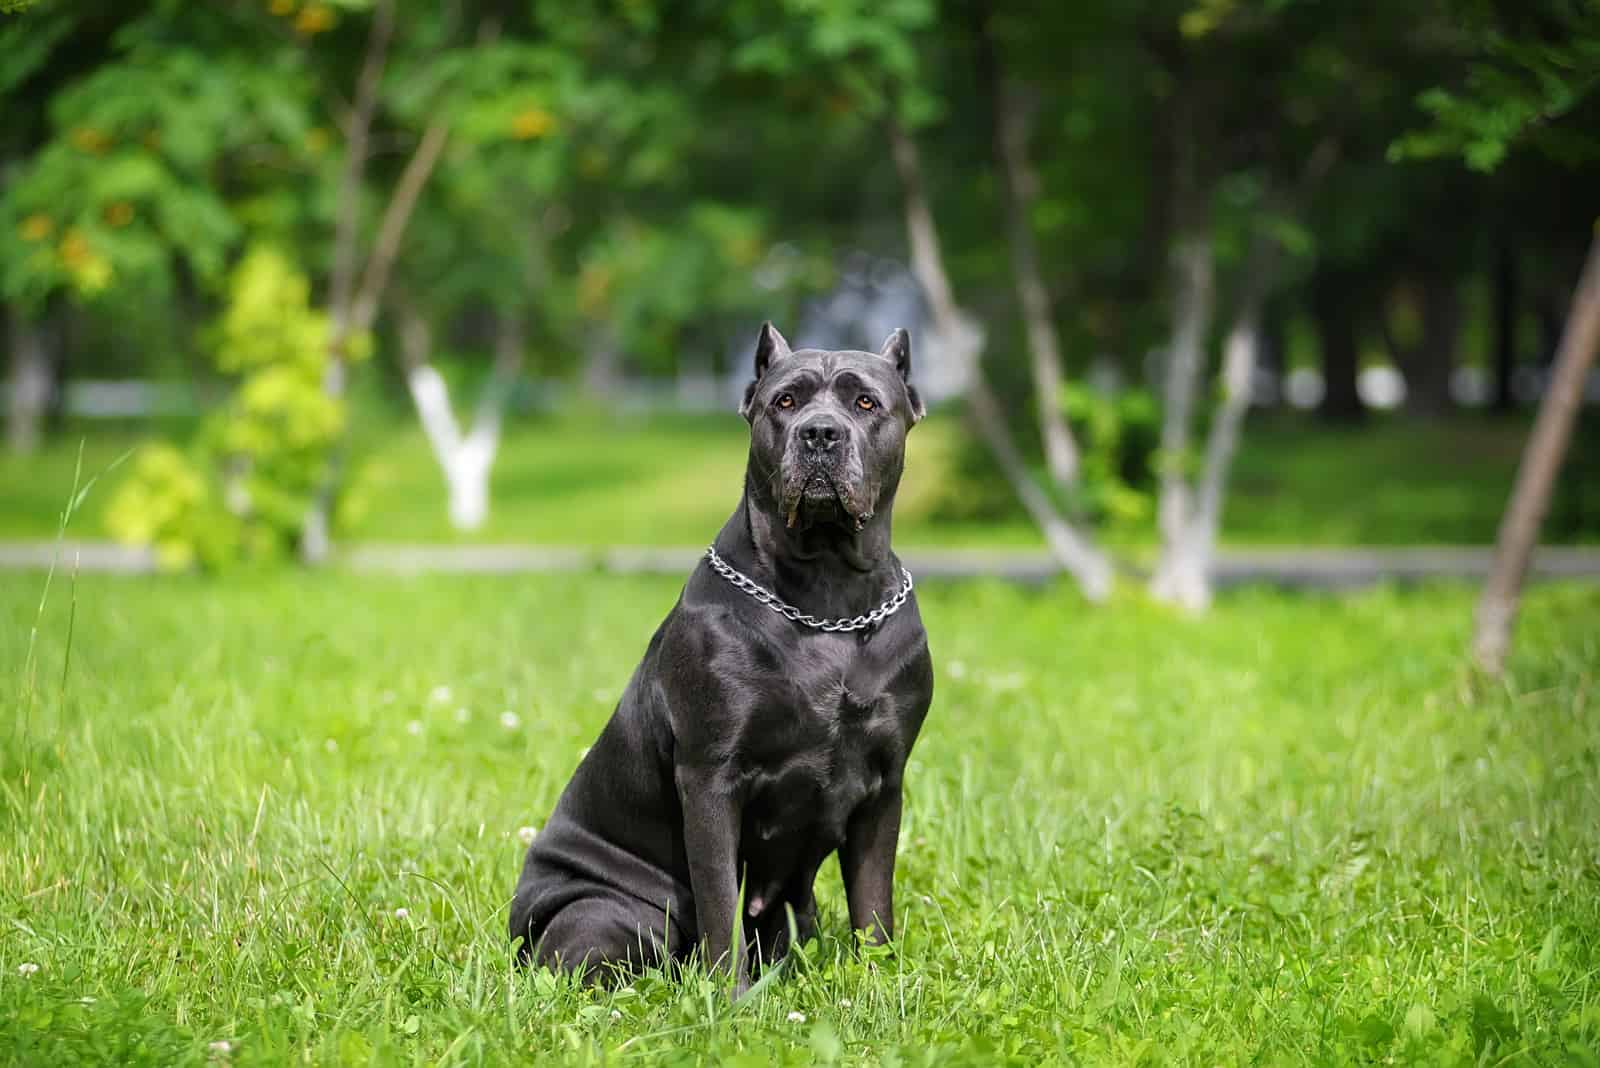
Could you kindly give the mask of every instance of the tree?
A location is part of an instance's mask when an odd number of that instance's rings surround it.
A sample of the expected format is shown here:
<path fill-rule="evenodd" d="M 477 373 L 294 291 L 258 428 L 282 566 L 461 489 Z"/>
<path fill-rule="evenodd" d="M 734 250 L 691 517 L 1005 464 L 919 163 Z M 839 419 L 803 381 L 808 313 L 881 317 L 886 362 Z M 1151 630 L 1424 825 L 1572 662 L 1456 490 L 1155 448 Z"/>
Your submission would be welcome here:
<path fill-rule="evenodd" d="M 780 77 L 802 76 L 821 79 L 844 98 L 851 114 L 871 120 L 862 132 L 883 131 L 900 183 L 900 199 L 913 271 L 929 304 L 937 338 L 968 371 L 969 399 L 976 428 L 1025 510 L 1040 529 L 1055 559 L 1077 582 L 1091 601 L 1107 597 L 1113 576 L 1110 563 L 1087 536 L 1061 515 L 1047 493 L 1035 482 L 1005 423 L 1002 407 L 985 382 L 978 362 L 986 332 L 956 303 L 929 199 L 922 158 L 908 125 L 929 118 L 940 109 L 935 89 L 921 75 L 917 34 L 931 25 L 933 10 L 913 0 L 880 11 L 851 1 L 819 5 L 792 1 L 786 6 L 789 19 L 778 25 L 762 19 L 748 29 L 735 61 L 746 69 Z M 1023 216 L 1014 214 L 1012 236 L 1031 244 Z M 1039 397 L 1038 404 L 1059 404 L 1059 398 Z"/>
<path fill-rule="evenodd" d="M 1000 184 L 1013 272 L 1031 358 L 1035 405 L 1047 470 L 1058 488 L 1070 489 L 1079 481 L 1080 453 L 1062 410 L 1064 373 L 1059 338 L 1053 319 L 1050 297 L 1041 273 L 1031 218 L 1040 182 L 1028 156 L 1029 109 L 1004 69 L 992 12 L 985 2 L 975 9 L 975 38 L 980 82 L 990 102 L 993 152 L 1001 177 Z"/>
<path fill-rule="evenodd" d="M 1160 22 L 1146 30 L 1150 51 L 1169 79 L 1171 319 L 1164 385 L 1158 511 L 1161 553 L 1148 587 L 1153 597 L 1199 612 L 1210 605 L 1214 549 L 1220 527 L 1227 477 L 1251 400 L 1261 341 L 1264 306 L 1283 280 L 1286 246 L 1305 248 L 1301 213 L 1339 156 L 1339 123 L 1329 121 L 1310 141 L 1285 118 L 1292 109 L 1322 106 L 1320 55 L 1337 44 L 1327 40 L 1334 28 L 1313 13 L 1279 11 L 1280 5 L 1220 5 L 1184 15 L 1173 24 Z M 1232 315 L 1223 349 L 1220 397 L 1198 463 L 1190 455 L 1190 442 L 1217 302 L 1219 249 L 1244 247 L 1236 257 Z M 1283 112 L 1243 106 L 1227 90 L 1227 77 L 1241 70 L 1285 101 Z"/>
<path fill-rule="evenodd" d="M 1420 103 L 1434 118 L 1431 126 L 1396 142 L 1394 156 L 1460 154 L 1473 169 L 1488 171 L 1498 167 L 1516 147 L 1541 149 L 1563 159 L 1592 159 L 1600 150 L 1593 137 L 1595 88 L 1600 85 L 1600 9 L 1588 4 L 1569 4 L 1551 1 L 1504 12 L 1473 7 L 1466 27 L 1478 50 L 1461 86 L 1441 86 L 1421 96 Z M 1490 573 L 1478 606 L 1471 653 L 1478 667 L 1492 676 L 1503 673 L 1525 579 L 1582 400 L 1584 385 L 1600 344 L 1600 219 L 1586 218 L 1590 248 L 1571 300 L 1552 375 L 1540 404 L 1499 529 Z"/>
<path fill-rule="evenodd" d="M 269 68 L 213 48 L 233 37 L 228 20 L 211 11 L 186 15 L 187 36 L 172 40 L 172 14 L 163 8 L 44 5 L 0 24 L 0 98 L 9 118 L 0 132 L 0 297 L 6 301 L 13 362 L 8 438 L 13 448 L 28 449 L 39 439 L 39 423 L 60 362 L 53 337 L 69 304 L 91 304 L 116 290 L 165 301 L 184 278 L 215 285 L 240 231 L 228 202 L 260 190 L 265 173 L 301 151 L 307 129 L 298 84 Z"/>

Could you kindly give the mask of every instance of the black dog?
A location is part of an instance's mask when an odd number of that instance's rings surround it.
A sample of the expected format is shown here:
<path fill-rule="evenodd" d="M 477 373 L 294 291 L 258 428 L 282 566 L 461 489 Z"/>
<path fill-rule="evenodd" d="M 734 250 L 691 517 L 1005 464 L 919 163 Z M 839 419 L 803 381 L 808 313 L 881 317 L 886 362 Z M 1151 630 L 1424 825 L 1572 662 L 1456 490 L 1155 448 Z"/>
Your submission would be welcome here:
<path fill-rule="evenodd" d="M 637 968 L 702 949 L 708 963 L 733 970 L 739 991 L 747 986 L 751 965 L 780 958 L 794 929 L 803 942 L 816 930 L 814 879 L 825 857 L 838 850 L 852 926 L 880 943 L 893 934 L 893 876 L 902 802 L 902 772 L 932 697 L 932 664 L 909 578 L 890 548 L 892 502 L 902 473 L 906 433 L 923 415 L 922 402 L 908 382 L 911 343 L 904 329 L 894 332 L 880 352 L 802 350 L 795 353 L 769 322 L 762 330 L 741 412 L 753 428 L 743 498 L 655 635 L 606 728 L 584 758 L 527 856 L 509 916 L 520 957 L 600 978 L 607 963 Z"/>

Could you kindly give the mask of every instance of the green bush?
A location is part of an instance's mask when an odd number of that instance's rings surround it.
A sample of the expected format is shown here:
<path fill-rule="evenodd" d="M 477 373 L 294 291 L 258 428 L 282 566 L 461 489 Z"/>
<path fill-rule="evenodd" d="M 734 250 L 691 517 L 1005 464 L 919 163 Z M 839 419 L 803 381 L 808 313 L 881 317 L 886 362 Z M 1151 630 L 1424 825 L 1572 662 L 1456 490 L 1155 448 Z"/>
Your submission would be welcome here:
<path fill-rule="evenodd" d="M 1106 392 L 1073 383 L 1064 388 L 1061 403 L 1081 453 L 1080 483 L 1059 502 L 1075 519 L 1107 530 L 1136 527 L 1150 519 L 1153 503 L 1153 464 L 1159 433 L 1159 409 L 1150 392 L 1141 389 Z M 936 519 L 946 521 L 993 521 L 1012 515 L 1017 507 L 1012 489 L 1000 474 L 982 441 L 974 435 L 964 441 L 931 511 Z M 1027 426 L 1014 424 L 1013 431 L 1027 433 L 1033 412 L 1029 406 Z"/>
<path fill-rule="evenodd" d="M 1098 525 L 1117 527 L 1134 526 L 1148 520 L 1152 510 L 1153 461 L 1159 438 L 1159 406 L 1148 390 L 1134 389 L 1106 392 L 1072 382 L 1063 388 L 1062 405 L 1081 452 L 1081 472 L 1074 510 Z"/>
<path fill-rule="evenodd" d="M 219 371 L 238 376 L 238 385 L 224 406 L 206 420 L 192 447 L 185 452 L 166 442 L 146 447 L 108 510 L 108 525 L 119 540 L 154 547 L 163 566 L 216 568 L 239 562 L 261 562 L 286 556 L 292 549 L 313 496 L 329 477 L 332 453 L 346 426 L 346 402 L 323 389 L 329 365 L 329 324 L 325 314 L 310 307 L 308 280 L 281 251 L 261 246 L 248 252 L 230 279 L 229 302 L 213 332 L 211 350 Z M 364 357 L 370 347 L 364 337 L 349 347 L 352 360 Z M 350 500 L 340 500 L 335 510 L 336 520 L 351 514 Z"/>

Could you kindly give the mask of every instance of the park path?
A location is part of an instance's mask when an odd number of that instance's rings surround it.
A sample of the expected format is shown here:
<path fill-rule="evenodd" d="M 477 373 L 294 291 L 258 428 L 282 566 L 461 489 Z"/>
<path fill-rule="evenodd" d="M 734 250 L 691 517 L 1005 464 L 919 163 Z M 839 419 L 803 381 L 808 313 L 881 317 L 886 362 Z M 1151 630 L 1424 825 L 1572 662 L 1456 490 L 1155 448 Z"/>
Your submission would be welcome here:
<path fill-rule="evenodd" d="M 1293 588 L 1340 589 L 1388 581 L 1411 582 L 1438 579 L 1477 579 L 1487 574 L 1491 553 L 1488 547 L 1371 547 L 1363 548 L 1263 548 L 1226 550 L 1219 554 L 1216 577 L 1219 586 L 1262 584 Z M 565 548 L 518 545 L 363 544 L 347 546 L 335 553 L 334 566 L 355 572 L 389 574 L 499 574 L 595 571 L 615 573 L 685 574 L 704 550 L 696 548 Z M 900 553 L 905 563 L 919 579 L 991 578 L 1039 584 L 1060 573 L 1053 560 L 1043 550 L 912 549 Z M 157 570 L 151 553 L 107 541 L 61 541 L 0 542 L 0 570 L 40 570 L 56 561 L 58 568 L 86 572 L 137 574 Z M 1542 579 L 1600 580 L 1600 547 L 1543 547 L 1535 554 L 1534 576 Z"/>

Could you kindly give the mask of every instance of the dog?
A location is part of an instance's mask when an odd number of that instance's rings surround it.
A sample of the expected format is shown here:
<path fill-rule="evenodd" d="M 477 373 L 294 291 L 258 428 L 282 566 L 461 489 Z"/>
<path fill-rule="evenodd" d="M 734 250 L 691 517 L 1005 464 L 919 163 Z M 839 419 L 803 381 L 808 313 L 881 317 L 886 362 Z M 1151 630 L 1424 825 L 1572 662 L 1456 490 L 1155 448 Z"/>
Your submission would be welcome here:
<path fill-rule="evenodd" d="M 821 864 L 837 850 L 852 927 L 874 943 L 888 942 L 894 931 L 893 883 L 905 766 L 932 699 L 932 661 L 910 578 L 890 547 L 893 500 L 902 474 L 907 433 L 926 413 L 910 376 L 911 342 L 905 329 L 894 331 L 879 352 L 793 349 L 769 321 L 761 331 L 740 412 L 751 426 L 743 496 L 655 634 L 611 718 L 582 761 L 527 854 L 509 914 L 519 960 L 579 974 L 587 983 L 692 956 L 733 977 L 735 995 L 748 988 L 751 974 L 814 935 L 818 921 L 813 885 Z"/>

